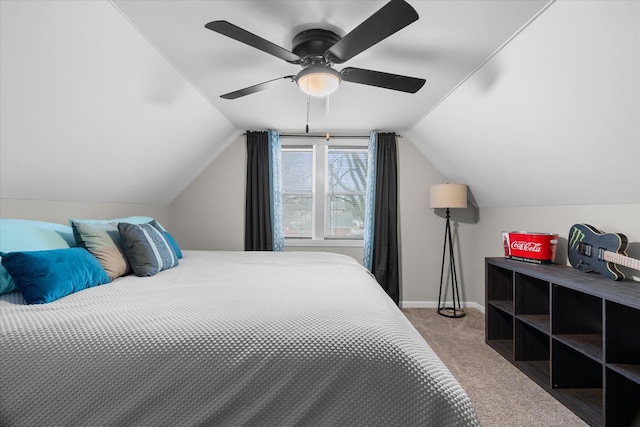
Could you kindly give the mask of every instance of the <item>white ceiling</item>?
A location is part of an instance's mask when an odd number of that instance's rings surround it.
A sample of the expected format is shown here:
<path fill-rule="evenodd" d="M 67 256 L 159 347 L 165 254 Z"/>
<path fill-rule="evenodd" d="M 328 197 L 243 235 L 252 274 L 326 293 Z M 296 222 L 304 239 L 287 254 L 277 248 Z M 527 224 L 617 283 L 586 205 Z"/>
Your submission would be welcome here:
<path fill-rule="evenodd" d="M 298 67 L 204 28 L 212 20 L 227 20 L 289 50 L 292 36 L 301 30 L 316 25 L 346 34 L 386 3 L 386 1 L 151 1 L 0 0 L 0 198 L 169 204 L 245 130 L 273 128 L 281 131 L 304 132 L 307 98 L 294 84 L 284 80 L 280 86 L 235 100 L 222 100 L 219 95 L 299 71 Z M 323 99 L 312 99 L 309 121 L 311 132 L 353 133 L 386 130 L 403 133 L 449 181 L 468 183 L 476 207 L 640 203 L 640 1 L 508 0 L 409 0 L 421 19 L 341 65 L 425 78 L 426 84 L 416 95 L 344 82 L 331 97 L 327 115 Z"/>
<path fill-rule="evenodd" d="M 256 129 L 305 130 L 308 97 L 300 91 L 294 83 L 285 80 L 277 87 L 234 100 L 221 100 L 220 95 L 279 77 L 295 74 L 302 68 L 204 28 L 205 23 L 215 20 L 226 20 L 291 51 L 291 38 L 303 29 L 315 27 L 332 29 L 343 36 L 386 4 L 386 0 L 370 1 L 149 1 L 114 0 L 114 4 L 123 14 L 161 53 L 239 129 Z M 349 66 L 425 78 L 428 82 L 417 94 L 410 94 L 345 82 L 330 98 L 327 115 L 324 98 L 312 98 L 309 125 L 312 131 L 369 131 L 375 129 L 401 131 L 408 129 L 544 7 L 548 0 L 504 1 L 430 1 L 409 1 L 420 15 L 420 19 L 335 69 Z M 158 91 L 176 92 L 179 88 L 158 87 Z"/>

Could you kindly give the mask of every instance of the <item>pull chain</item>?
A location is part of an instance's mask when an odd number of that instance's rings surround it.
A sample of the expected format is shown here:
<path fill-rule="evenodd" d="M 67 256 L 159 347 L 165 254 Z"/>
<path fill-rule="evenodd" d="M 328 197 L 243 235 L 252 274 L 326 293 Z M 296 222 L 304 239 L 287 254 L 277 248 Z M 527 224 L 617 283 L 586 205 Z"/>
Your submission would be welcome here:
<path fill-rule="evenodd" d="M 311 97 L 309 94 L 307 105 L 307 110 L 306 127 L 306 133 L 309 133 L 309 119 L 310 101 Z"/>

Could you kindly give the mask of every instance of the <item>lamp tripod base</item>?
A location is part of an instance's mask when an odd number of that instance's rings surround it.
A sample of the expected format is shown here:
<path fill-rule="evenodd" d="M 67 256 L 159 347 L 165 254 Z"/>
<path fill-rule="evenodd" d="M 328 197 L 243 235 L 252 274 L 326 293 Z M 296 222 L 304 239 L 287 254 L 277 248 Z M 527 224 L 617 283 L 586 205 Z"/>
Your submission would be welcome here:
<path fill-rule="evenodd" d="M 452 239 L 450 221 L 450 211 L 447 207 L 446 212 L 445 239 L 444 239 L 442 263 L 440 281 L 440 287 L 438 301 L 438 314 L 451 318 L 460 318 L 466 315 L 461 306 L 458 285 Z M 443 284 L 445 288 L 448 284 L 448 280 L 444 280 L 445 261 L 447 250 L 447 244 L 449 251 L 449 269 L 451 284 L 451 299 L 452 305 L 446 308 L 443 296 Z"/>
<path fill-rule="evenodd" d="M 438 314 L 442 316 L 453 318 L 460 318 L 466 316 L 466 315 L 465 311 L 461 308 L 443 307 L 438 309 Z"/>

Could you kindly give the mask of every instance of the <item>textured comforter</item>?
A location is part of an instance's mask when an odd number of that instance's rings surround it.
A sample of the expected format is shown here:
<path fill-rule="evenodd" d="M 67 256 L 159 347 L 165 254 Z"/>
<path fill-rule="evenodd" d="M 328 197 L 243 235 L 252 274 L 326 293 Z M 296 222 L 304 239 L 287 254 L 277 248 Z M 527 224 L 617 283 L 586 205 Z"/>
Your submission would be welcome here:
<path fill-rule="evenodd" d="M 0 296 L 0 426 L 151 426 L 242 425 L 275 426 L 299 425 L 382 426 L 452 426 L 479 425 L 467 394 L 367 271 L 351 257 L 324 253 L 219 252 L 185 251 L 180 265 L 150 278 L 126 276 L 106 285 L 90 288 L 45 305 L 25 305 L 19 293 Z"/>

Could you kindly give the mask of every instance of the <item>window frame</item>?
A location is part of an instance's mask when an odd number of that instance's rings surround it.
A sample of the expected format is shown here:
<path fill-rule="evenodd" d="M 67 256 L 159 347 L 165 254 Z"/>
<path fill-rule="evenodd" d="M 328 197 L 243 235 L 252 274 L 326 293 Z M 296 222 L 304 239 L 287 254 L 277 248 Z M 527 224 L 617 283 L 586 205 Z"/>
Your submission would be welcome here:
<path fill-rule="evenodd" d="M 312 234 L 311 238 L 301 237 L 285 237 L 285 246 L 296 247 L 311 247 L 315 246 L 336 247 L 363 247 L 365 240 L 361 237 L 353 237 L 349 238 L 339 237 L 325 237 L 326 217 L 326 205 L 328 198 L 327 178 L 328 166 L 328 152 L 330 148 L 367 150 L 369 140 L 364 138 L 345 138 L 330 140 L 321 137 L 315 138 L 299 138 L 293 137 L 281 140 L 281 147 L 282 151 L 289 149 L 312 149 L 313 157 L 312 216 Z M 322 212 L 323 221 L 319 221 L 316 216 Z"/>

